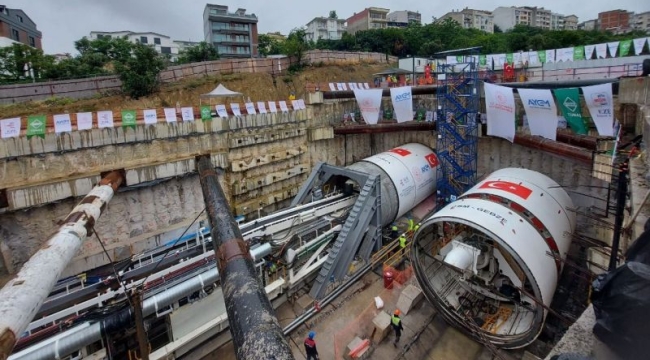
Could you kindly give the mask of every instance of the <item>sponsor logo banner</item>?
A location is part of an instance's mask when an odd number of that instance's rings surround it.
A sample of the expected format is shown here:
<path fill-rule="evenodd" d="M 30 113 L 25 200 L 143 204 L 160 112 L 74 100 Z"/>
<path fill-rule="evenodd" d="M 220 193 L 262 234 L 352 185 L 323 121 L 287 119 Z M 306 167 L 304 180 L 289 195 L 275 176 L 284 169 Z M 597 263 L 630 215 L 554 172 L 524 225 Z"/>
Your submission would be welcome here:
<path fill-rule="evenodd" d="M 614 127 L 614 111 L 613 104 L 612 83 L 582 87 L 583 94 L 589 111 L 598 131 L 599 135 L 604 136 L 615 136 Z"/>
<path fill-rule="evenodd" d="M 513 93 L 511 88 L 485 83 L 484 86 L 486 103 L 487 129 L 488 136 L 495 136 L 503 138 L 513 142 L 515 135 L 515 105 Z"/>
<path fill-rule="evenodd" d="M 381 103 L 383 89 L 355 89 L 354 92 L 356 100 L 361 112 L 362 117 L 367 124 L 377 124 L 379 118 Z"/>
<path fill-rule="evenodd" d="M 518 91 L 528 118 L 529 127 L 532 135 L 540 136 L 555 141 L 558 126 L 557 109 L 553 96 L 550 90 L 525 89 L 518 89 Z"/>
<path fill-rule="evenodd" d="M 405 122 L 413 120 L 413 112 L 412 89 L 409 85 L 404 87 L 390 88 L 391 97 L 396 119 L 398 123 Z"/>

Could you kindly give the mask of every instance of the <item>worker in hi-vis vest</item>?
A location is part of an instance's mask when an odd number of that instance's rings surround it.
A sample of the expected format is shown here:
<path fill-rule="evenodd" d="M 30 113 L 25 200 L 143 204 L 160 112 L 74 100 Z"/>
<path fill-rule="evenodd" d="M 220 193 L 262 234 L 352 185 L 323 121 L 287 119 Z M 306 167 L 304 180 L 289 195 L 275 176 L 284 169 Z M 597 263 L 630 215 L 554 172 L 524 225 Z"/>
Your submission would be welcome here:
<path fill-rule="evenodd" d="M 397 345 L 400 339 L 403 328 L 402 322 L 400 316 L 399 318 L 400 313 L 401 313 L 399 309 L 396 309 L 393 316 L 391 318 L 391 323 L 395 333 L 395 339 L 393 343 L 394 347 L 397 347 Z"/>
<path fill-rule="evenodd" d="M 408 231 L 412 231 L 414 230 L 414 226 L 415 224 L 413 219 L 411 217 L 408 221 Z"/>
<path fill-rule="evenodd" d="M 394 224 L 391 229 L 391 239 L 394 239 L 398 237 L 398 233 L 399 229 L 398 229 L 397 225 Z"/>
<path fill-rule="evenodd" d="M 399 244 L 400 250 L 399 250 L 402 255 L 404 254 L 407 243 L 407 238 L 403 235 L 399 237 Z"/>
<path fill-rule="evenodd" d="M 420 227 L 421 224 L 419 223 L 417 223 L 414 227 L 413 231 L 414 233 L 418 231 Z"/>

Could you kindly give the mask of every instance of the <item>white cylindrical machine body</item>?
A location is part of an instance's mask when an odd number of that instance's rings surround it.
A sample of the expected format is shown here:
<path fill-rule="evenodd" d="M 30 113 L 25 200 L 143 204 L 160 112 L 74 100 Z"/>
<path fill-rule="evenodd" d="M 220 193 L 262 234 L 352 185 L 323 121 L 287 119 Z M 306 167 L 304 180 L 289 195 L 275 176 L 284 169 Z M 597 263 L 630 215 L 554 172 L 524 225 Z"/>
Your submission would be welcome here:
<path fill-rule="evenodd" d="M 427 146 L 417 143 L 409 143 L 382 153 L 369 157 L 349 166 L 349 169 L 371 174 L 380 175 L 381 181 L 381 196 L 382 222 L 385 227 L 412 209 L 425 199 L 435 193 L 439 161 L 433 150 Z"/>
<path fill-rule="evenodd" d="M 562 269 L 562 263 L 567 254 L 576 225 L 576 217 L 572 209 L 573 203 L 566 191 L 553 180 L 542 174 L 530 170 L 518 168 L 507 168 L 496 171 L 465 193 L 456 201 L 449 204 L 425 221 L 415 236 L 414 244 L 424 239 L 428 227 L 450 223 L 462 224 L 485 236 L 496 244 L 514 260 L 524 273 L 532 288 L 532 296 L 546 306 L 550 306 Z M 537 306 L 535 318 L 525 336 L 509 338 L 498 344 L 503 347 L 512 348 L 525 346 L 536 339 L 542 329 L 546 313 L 542 306 Z M 422 287 L 434 288 L 419 273 L 418 280 Z M 462 326 L 462 319 L 453 322 Z M 436 304 L 437 300 L 428 299 Z M 488 338 L 492 339 L 492 334 L 488 334 Z"/>

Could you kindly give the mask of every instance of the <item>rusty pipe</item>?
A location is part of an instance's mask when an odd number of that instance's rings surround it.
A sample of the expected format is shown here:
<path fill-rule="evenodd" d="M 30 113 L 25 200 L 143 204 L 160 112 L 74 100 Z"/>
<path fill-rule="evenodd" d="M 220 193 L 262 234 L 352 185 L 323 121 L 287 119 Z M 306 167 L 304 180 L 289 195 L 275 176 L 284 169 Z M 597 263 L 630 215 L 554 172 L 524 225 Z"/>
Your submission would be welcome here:
<path fill-rule="evenodd" d="M 16 343 L 17 339 L 25 330 L 55 285 L 64 269 L 79 250 L 82 244 L 92 233 L 94 225 L 124 179 L 122 172 L 114 171 L 104 176 L 96 187 L 92 189 L 72 211 L 60 226 L 58 231 L 50 237 L 40 249 L 25 263 L 16 276 L 5 285 L 0 291 L 0 360 L 7 359 Z"/>
<path fill-rule="evenodd" d="M 323 98 L 328 100 L 337 99 L 355 99 L 354 91 L 350 90 L 345 90 L 341 91 L 323 91 Z M 438 85 L 426 85 L 424 86 L 420 86 L 412 87 L 412 95 L 434 95 L 437 93 Z M 382 97 L 390 97 L 390 88 L 382 88 Z"/>
<path fill-rule="evenodd" d="M 567 157 L 587 164 L 592 165 L 593 157 L 593 153 L 582 148 L 554 141 L 540 137 L 524 134 L 516 134 L 514 142 L 516 144 L 527 147 L 542 150 L 554 154 Z"/>
<path fill-rule="evenodd" d="M 208 218 L 211 226 L 210 230 L 215 251 L 223 295 L 229 321 L 229 329 L 232 335 L 237 360 L 269 359 L 284 360 L 294 359 L 290 348 L 285 338 L 272 306 L 258 277 L 246 243 L 236 222 L 230 211 L 230 207 L 218 180 L 218 176 L 209 156 L 200 157 L 197 165 Z"/>
<path fill-rule="evenodd" d="M 575 146 L 594 151 L 597 150 L 598 143 L 598 139 L 596 137 L 584 135 L 571 134 L 564 131 L 559 131 L 558 129 L 556 139 L 559 142 Z"/>
<path fill-rule="evenodd" d="M 396 123 L 369 125 L 361 125 L 339 126 L 334 126 L 334 134 L 337 135 L 360 134 L 386 133 L 391 132 L 416 131 L 435 131 L 436 127 L 435 123 L 423 123 L 414 122 L 410 123 L 404 123 L 400 124 Z"/>

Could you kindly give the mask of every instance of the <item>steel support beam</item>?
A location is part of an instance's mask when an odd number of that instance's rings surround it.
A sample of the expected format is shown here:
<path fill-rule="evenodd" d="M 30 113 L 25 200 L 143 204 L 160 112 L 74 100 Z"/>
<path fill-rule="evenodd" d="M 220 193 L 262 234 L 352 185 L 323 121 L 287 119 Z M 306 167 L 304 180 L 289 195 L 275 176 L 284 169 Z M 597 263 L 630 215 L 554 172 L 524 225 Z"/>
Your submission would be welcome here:
<path fill-rule="evenodd" d="M 117 170 L 107 174 L 73 210 L 62 223 L 58 231 L 48 239 L 42 247 L 24 264 L 17 275 L 0 290 L 0 359 L 4 360 L 8 358 L 17 340 L 25 330 L 57 282 L 61 274 L 70 261 L 76 254 L 85 240 L 92 234 L 94 225 L 99 218 L 116 191 L 124 180 L 123 174 Z"/>
<path fill-rule="evenodd" d="M 229 204 L 218 180 L 218 175 L 211 162 L 210 156 L 200 157 L 197 166 L 208 217 L 217 260 L 223 294 L 229 321 L 229 328 L 232 335 L 237 360 L 256 360 L 263 359 L 288 360 L 294 358 L 269 300 L 259 280 L 246 243 L 236 222 L 230 211 Z"/>

